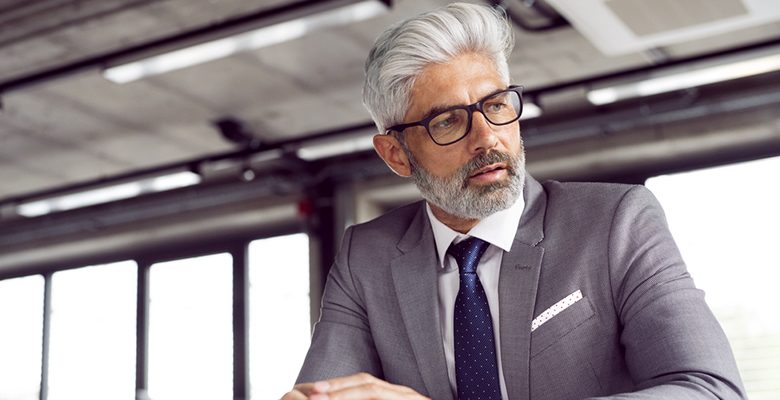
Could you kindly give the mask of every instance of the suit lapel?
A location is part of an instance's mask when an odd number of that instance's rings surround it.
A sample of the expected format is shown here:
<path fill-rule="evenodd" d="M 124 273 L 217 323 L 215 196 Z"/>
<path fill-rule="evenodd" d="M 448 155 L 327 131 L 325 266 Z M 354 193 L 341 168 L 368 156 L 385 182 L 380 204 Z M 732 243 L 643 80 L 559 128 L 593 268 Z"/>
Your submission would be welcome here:
<path fill-rule="evenodd" d="M 502 367 L 508 394 L 511 399 L 530 399 L 530 386 L 529 382 L 531 327 L 544 248 L 538 244 L 544 239 L 543 225 L 546 208 L 546 196 L 539 183 L 528 176 L 525 188 L 526 207 L 510 252 L 503 255 L 499 280 L 499 309 Z"/>
<path fill-rule="evenodd" d="M 420 373 L 431 398 L 436 399 L 453 399 L 450 386 L 444 352 L 438 310 L 438 286 L 436 266 L 437 262 L 433 235 L 422 205 L 404 236 L 398 244 L 398 248 L 403 254 L 390 262 L 396 293 L 402 316 Z"/>

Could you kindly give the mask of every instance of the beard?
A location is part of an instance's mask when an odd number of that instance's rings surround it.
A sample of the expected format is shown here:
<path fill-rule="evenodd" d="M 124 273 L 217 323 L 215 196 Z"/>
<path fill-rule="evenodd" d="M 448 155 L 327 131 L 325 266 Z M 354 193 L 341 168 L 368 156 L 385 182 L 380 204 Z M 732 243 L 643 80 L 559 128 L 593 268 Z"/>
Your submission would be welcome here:
<path fill-rule="evenodd" d="M 453 216 L 465 219 L 482 219 L 494 213 L 511 207 L 522 193 L 525 179 L 525 158 L 522 150 L 516 155 L 493 150 L 488 152 L 481 153 L 462 166 L 449 177 L 441 178 L 433 175 L 420 165 L 408 149 L 405 149 L 411 165 L 412 177 L 421 193 L 426 200 Z M 484 167 L 496 163 L 506 163 L 507 180 L 484 185 L 478 185 L 470 184 L 469 179 L 475 172 Z"/>

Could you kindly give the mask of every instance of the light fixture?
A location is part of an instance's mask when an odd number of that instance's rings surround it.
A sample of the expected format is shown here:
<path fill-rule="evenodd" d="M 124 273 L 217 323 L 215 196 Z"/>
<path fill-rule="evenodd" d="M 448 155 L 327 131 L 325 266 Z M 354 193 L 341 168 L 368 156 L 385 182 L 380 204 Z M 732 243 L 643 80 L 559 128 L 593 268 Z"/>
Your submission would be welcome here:
<path fill-rule="evenodd" d="M 254 29 L 227 37 L 215 39 L 146 58 L 107 68 L 102 72 L 105 78 L 117 83 L 127 83 L 149 76 L 160 74 L 230 56 L 240 52 L 257 49 L 301 37 L 313 31 L 333 26 L 343 25 L 371 18 L 387 11 L 388 7 L 384 2 L 376 0 L 351 1 L 335 1 L 336 7 Z M 311 2 L 312 7 L 324 2 Z"/>
<path fill-rule="evenodd" d="M 530 102 L 524 102 L 523 105 L 522 116 L 521 114 L 520 120 L 526 120 L 540 117 L 542 114 L 542 110 L 539 106 L 534 103 Z"/>
<path fill-rule="evenodd" d="M 327 140 L 313 141 L 296 150 L 297 156 L 301 159 L 309 161 L 341 155 L 359 152 L 369 150 L 373 148 L 373 135 L 365 133 L 349 137 L 342 137 L 337 140 Z"/>
<path fill-rule="evenodd" d="M 181 171 L 170 174 L 163 175 L 92 189 L 21 203 L 16 206 L 16 213 L 26 217 L 34 217 L 56 212 L 79 208 L 135 197 L 147 193 L 160 192 L 198 184 L 201 179 L 198 174 L 188 171 Z"/>
<path fill-rule="evenodd" d="M 651 77 L 643 80 L 590 90 L 587 94 L 587 98 L 593 105 L 603 105 L 629 99 L 648 96 L 690 88 L 767 73 L 780 70 L 780 54 L 770 54 L 749 59 L 735 61 L 718 65 L 685 70 L 660 76 Z"/>

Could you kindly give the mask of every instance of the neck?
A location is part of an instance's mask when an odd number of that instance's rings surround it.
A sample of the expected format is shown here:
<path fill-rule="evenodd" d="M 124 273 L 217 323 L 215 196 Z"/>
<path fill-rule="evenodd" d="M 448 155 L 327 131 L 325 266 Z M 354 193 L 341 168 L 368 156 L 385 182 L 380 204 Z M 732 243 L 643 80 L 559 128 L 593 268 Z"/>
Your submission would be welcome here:
<path fill-rule="evenodd" d="M 459 233 L 465 234 L 478 224 L 480 220 L 478 219 L 467 219 L 451 215 L 432 203 L 427 203 L 429 204 L 434 215 L 437 219 L 450 228 Z"/>

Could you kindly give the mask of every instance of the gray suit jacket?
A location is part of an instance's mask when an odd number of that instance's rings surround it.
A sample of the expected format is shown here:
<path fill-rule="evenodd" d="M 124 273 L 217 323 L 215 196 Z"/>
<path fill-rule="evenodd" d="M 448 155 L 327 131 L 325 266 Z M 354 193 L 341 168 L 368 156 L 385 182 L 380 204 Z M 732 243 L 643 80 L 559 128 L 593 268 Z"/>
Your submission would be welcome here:
<path fill-rule="evenodd" d="M 624 399 L 730 399 L 746 397 L 726 336 L 704 301 L 703 292 L 695 288 L 669 232 L 660 205 L 645 187 L 609 184 L 545 182 L 544 186 L 528 177 L 524 193 L 526 205 L 511 251 L 503 255 L 499 283 L 501 358 L 510 399 L 578 399 L 600 396 Z M 436 400 L 454 399 L 447 373 L 437 306 L 437 262 L 433 234 L 422 202 L 399 208 L 375 220 L 348 228 L 339 254 L 326 283 L 320 320 L 316 325 L 310 349 L 297 381 L 306 382 L 365 371 L 391 382 L 408 386 Z M 531 321 L 540 313 L 578 289 L 585 297 L 531 332 Z"/>

